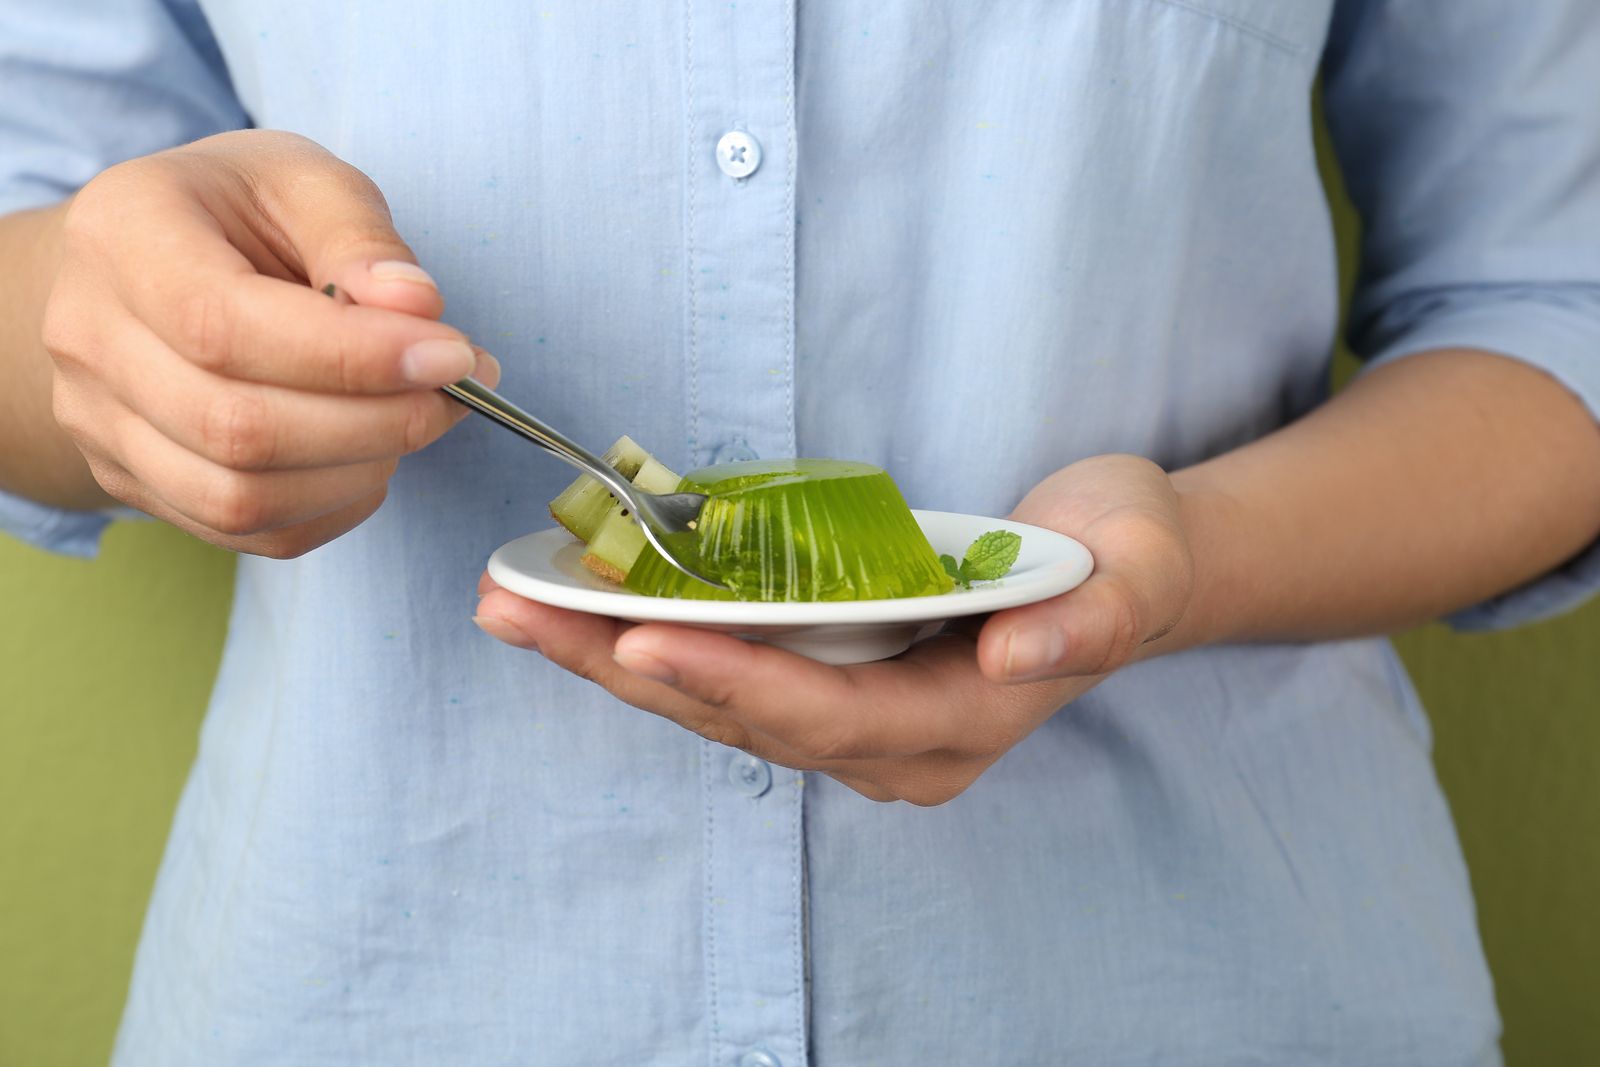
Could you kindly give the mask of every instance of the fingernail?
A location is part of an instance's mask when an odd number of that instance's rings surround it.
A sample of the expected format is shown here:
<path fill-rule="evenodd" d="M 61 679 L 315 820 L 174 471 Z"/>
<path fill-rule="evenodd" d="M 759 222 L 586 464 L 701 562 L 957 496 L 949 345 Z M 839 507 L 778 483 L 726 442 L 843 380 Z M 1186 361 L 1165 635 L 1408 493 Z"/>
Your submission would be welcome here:
<path fill-rule="evenodd" d="M 1004 664 L 1004 673 L 1007 678 L 1018 680 L 1043 674 L 1060 662 L 1065 652 L 1065 639 L 1060 627 L 1046 626 L 1014 629 L 1008 640 Z"/>
<path fill-rule="evenodd" d="M 450 339 L 432 339 L 414 343 L 403 352 L 401 363 L 402 373 L 407 380 L 416 384 L 436 386 L 455 382 L 471 374 L 476 361 L 471 347 L 464 342 Z"/>
<path fill-rule="evenodd" d="M 368 270 L 373 279 L 381 282 L 400 281 L 424 285 L 437 290 L 437 283 L 426 271 L 414 264 L 404 261 L 392 260 L 374 262 Z"/>
<path fill-rule="evenodd" d="M 486 633 L 500 641 L 533 651 L 539 651 L 538 645 L 522 630 L 503 619 L 495 617 L 475 616 L 471 620 Z"/>
<path fill-rule="evenodd" d="M 631 673 L 642 676 L 667 685 L 677 685 L 678 675 L 672 667 L 656 657 L 643 653 L 625 650 L 614 653 L 614 659 L 618 664 Z"/>

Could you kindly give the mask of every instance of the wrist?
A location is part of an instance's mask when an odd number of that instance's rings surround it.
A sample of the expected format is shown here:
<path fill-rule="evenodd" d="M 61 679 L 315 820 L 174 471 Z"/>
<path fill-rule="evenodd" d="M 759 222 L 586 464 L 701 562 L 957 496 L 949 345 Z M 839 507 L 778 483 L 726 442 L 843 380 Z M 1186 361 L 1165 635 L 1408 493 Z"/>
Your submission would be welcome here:
<path fill-rule="evenodd" d="M 63 222 L 67 203 L 47 208 L 28 210 L 0 217 L 0 263 L 7 275 L 0 288 L 0 366 L 9 385 L 0 399 L 0 489 L 52 506 L 89 509 L 110 503 L 67 433 L 57 424 L 52 411 L 52 382 L 54 369 L 41 336 L 45 308 L 60 267 Z"/>
<path fill-rule="evenodd" d="M 1178 517 L 1192 557 L 1193 581 L 1189 602 L 1178 622 L 1168 632 L 1147 642 L 1137 658 L 1142 659 L 1204 645 L 1239 639 L 1249 595 L 1236 576 L 1230 561 L 1238 549 L 1242 506 L 1238 500 L 1191 467 L 1169 475 L 1177 497 Z"/>

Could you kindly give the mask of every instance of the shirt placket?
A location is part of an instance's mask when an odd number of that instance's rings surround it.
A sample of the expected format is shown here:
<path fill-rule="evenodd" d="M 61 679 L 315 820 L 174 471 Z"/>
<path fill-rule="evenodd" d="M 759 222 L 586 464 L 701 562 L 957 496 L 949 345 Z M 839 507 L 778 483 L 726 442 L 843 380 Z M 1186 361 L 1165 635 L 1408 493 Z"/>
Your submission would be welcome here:
<path fill-rule="evenodd" d="M 693 466 L 755 458 L 782 458 L 794 455 L 794 259 L 795 234 L 794 1 L 753 0 L 740 4 L 686 0 L 687 190 L 685 212 L 687 299 L 686 389 L 688 444 Z"/>
<path fill-rule="evenodd" d="M 687 339 L 685 355 L 688 449 L 694 465 L 794 455 L 794 255 L 795 239 L 794 3 L 769 1 L 685 0 Z M 711 1067 L 803 1067 L 807 1056 L 804 976 L 802 776 L 725 746 L 702 742 L 702 776 L 705 858 L 704 938 L 709 1055 Z"/>

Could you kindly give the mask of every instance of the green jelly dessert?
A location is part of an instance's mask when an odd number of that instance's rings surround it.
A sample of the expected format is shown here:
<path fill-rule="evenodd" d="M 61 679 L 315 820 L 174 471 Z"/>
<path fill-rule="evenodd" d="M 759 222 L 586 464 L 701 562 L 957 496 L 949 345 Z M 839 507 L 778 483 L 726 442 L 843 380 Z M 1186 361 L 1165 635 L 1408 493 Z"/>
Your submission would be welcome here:
<path fill-rule="evenodd" d="M 695 529 L 699 551 L 707 570 L 728 585 L 731 592 L 712 587 L 678 572 L 649 545 L 639 554 L 624 578 L 626 587 L 644 595 L 698 599 L 799 602 L 860 600 L 938 595 L 954 586 L 893 480 L 881 468 L 862 463 L 819 458 L 726 463 L 690 473 L 677 491 L 704 493 L 709 497 Z"/>

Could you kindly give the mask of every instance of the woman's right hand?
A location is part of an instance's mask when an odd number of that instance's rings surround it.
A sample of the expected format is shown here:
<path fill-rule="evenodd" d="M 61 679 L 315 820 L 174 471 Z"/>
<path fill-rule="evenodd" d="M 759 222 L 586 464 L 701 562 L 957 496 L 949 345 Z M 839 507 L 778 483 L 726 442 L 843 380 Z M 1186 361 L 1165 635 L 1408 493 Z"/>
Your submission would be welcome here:
<path fill-rule="evenodd" d="M 437 321 L 444 308 L 438 290 L 394 229 L 382 194 L 365 175 L 304 138 L 275 131 L 241 131 L 110 167 L 73 198 L 62 221 L 60 266 L 46 306 L 42 336 L 54 363 L 53 414 L 87 459 L 96 480 L 112 497 L 229 549 L 282 558 L 299 555 L 348 531 L 378 509 L 399 457 L 430 444 L 467 414 L 436 388 L 472 373 L 490 385 L 498 383 L 499 365 L 456 330 Z M 331 284 L 349 299 L 330 299 L 321 289 Z"/>

